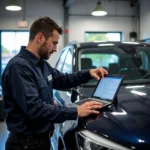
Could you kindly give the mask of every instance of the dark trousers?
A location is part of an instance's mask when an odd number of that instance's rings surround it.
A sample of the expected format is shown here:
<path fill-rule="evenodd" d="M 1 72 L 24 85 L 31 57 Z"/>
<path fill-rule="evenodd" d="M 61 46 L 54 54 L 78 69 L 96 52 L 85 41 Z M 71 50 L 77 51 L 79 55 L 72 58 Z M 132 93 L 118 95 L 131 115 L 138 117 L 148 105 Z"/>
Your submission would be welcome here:
<path fill-rule="evenodd" d="M 5 149 L 6 150 L 50 150 L 50 139 L 49 134 L 32 135 L 24 135 L 20 134 L 10 133 L 6 142 Z"/>

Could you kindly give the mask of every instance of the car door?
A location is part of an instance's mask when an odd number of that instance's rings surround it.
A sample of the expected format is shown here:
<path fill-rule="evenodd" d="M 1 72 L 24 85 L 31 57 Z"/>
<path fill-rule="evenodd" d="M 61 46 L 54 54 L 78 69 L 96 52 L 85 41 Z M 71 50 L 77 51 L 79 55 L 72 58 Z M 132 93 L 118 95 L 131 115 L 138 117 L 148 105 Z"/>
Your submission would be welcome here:
<path fill-rule="evenodd" d="M 50 140 L 51 142 L 51 149 L 54 150 L 59 150 L 59 144 L 60 138 L 64 146 L 63 137 L 63 136 L 60 129 L 61 129 L 62 125 L 63 124 L 55 124 L 55 129 L 53 135 Z M 68 49 L 66 48 L 64 48 L 61 53 L 59 57 L 57 63 L 56 61 L 56 65 L 55 68 L 61 72 L 62 72 L 63 65 L 65 61 L 66 55 L 67 57 Z M 56 104 L 57 102 L 59 105 L 63 105 L 63 100 L 62 102 L 61 98 L 60 94 L 61 96 L 61 91 L 55 90 L 53 90 L 53 98 Z"/>
<path fill-rule="evenodd" d="M 71 47 L 66 47 L 62 52 L 56 64 L 56 66 L 55 68 L 61 72 L 66 73 L 72 73 L 72 64 L 73 52 Z M 58 150 L 62 148 L 58 147 L 60 146 L 60 140 L 64 148 L 63 149 L 65 149 L 65 144 L 63 138 L 64 132 L 67 130 L 63 127 L 65 126 L 64 123 L 60 123 L 62 124 L 55 124 L 55 129 L 53 135 L 52 139 L 51 137 L 51 142 L 53 146 L 52 145 L 52 149 L 54 149 Z M 69 90 L 59 91 L 61 90 L 53 90 L 53 95 L 54 99 L 58 104 L 62 106 L 67 105 L 71 103 L 71 92 L 70 94 Z M 72 123 L 69 123 L 69 125 L 72 125 Z M 54 147 L 55 144 L 55 148 Z"/>
<path fill-rule="evenodd" d="M 65 73 L 72 73 L 72 69 L 73 65 L 72 60 L 73 62 L 73 51 L 72 47 L 68 46 L 70 47 L 65 48 L 65 49 L 61 55 L 56 65 L 56 70 L 57 68 L 60 72 Z M 71 90 L 69 89 L 67 90 L 54 90 L 54 98 L 59 104 L 63 106 L 66 105 L 71 104 Z"/>

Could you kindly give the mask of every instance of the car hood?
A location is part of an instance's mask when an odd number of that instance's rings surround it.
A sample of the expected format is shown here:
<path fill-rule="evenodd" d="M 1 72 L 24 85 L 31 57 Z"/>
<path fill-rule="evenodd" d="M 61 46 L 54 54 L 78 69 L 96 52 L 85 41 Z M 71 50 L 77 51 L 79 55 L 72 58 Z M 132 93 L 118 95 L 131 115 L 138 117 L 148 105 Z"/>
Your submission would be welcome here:
<path fill-rule="evenodd" d="M 121 87 L 117 96 L 118 98 L 118 103 L 117 107 L 115 107 L 107 111 L 103 111 L 99 116 L 91 117 L 84 119 L 85 123 L 85 128 L 100 135 L 104 136 L 124 145 L 129 145 L 134 147 L 139 150 L 141 146 L 150 149 L 150 96 L 150 85 L 141 85 L 140 87 L 138 86 L 125 86 Z M 88 89 L 83 89 L 86 90 Z"/>

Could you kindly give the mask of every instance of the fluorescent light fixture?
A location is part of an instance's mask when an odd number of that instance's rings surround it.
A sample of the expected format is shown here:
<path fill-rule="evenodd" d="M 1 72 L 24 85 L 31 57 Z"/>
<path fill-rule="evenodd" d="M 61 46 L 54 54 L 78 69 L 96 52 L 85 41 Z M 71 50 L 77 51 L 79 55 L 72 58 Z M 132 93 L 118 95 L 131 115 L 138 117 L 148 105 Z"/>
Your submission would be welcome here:
<path fill-rule="evenodd" d="M 112 43 L 109 43 L 105 44 L 98 44 L 98 46 L 114 46 L 114 44 Z"/>
<path fill-rule="evenodd" d="M 13 11 L 18 11 L 22 9 L 21 6 L 18 5 L 18 0 L 10 0 L 7 6 L 6 5 L 6 10 Z"/>
<path fill-rule="evenodd" d="M 143 85 L 139 85 L 137 86 L 129 86 L 125 87 L 126 89 L 139 88 L 146 87 Z"/>
<path fill-rule="evenodd" d="M 140 96 L 144 96 L 148 94 L 141 92 L 133 90 L 130 92 L 136 94 Z"/>
<path fill-rule="evenodd" d="M 96 7 L 92 13 L 90 13 L 94 16 L 103 16 L 107 15 L 107 13 L 104 9 L 101 2 L 99 1 L 101 0 L 98 0 L 97 6 Z"/>

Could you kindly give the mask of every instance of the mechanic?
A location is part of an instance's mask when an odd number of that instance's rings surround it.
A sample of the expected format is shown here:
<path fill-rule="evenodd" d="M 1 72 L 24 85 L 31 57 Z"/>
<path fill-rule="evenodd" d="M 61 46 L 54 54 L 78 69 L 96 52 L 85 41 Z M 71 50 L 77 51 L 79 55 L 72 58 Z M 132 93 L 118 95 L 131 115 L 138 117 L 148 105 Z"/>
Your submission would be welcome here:
<path fill-rule="evenodd" d="M 76 73 L 70 74 L 64 74 L 53 68 L 46 62 L 52 54 L 57 51 L 57 46 L 59 39 L 59 37 L 63 32 L 62 28 L 57 25 L 51 18 L 47 17 L 42 17 L 34 21 L 30 28 L 29 42 L 26 47 L 22 46 L 20 52 L 14 57 L 10 60 L 6 67 L 2 76 L 2 85 L 3 97 L 5 108 L 7 112 L 7 116 L 6 121 L 7 127 L 10 132 L 7 139 L 6 144 L 6 150 L 50 150 L 50 136 L 52 135 L 54 128 L 54 123 L 59 123 L 63 122 L 67 120 L 74 120 L 80 117 L 84 117 L 90 114 L 97 114 L 100 112 L 95 110 L 97 108 L 101 108 L 102 104 L 94 101 L 88 102 L 76 107 L 69 107 L 54 105 L 53 98 L 53 89 L 66 89 L 78 86 L 79 85 L 88 82 L 90 79 L 95 78 L 98 80 L 106 74 L 108 74 L 106 70 L 102 68 L 86 70 L 83 70 Z"/>

